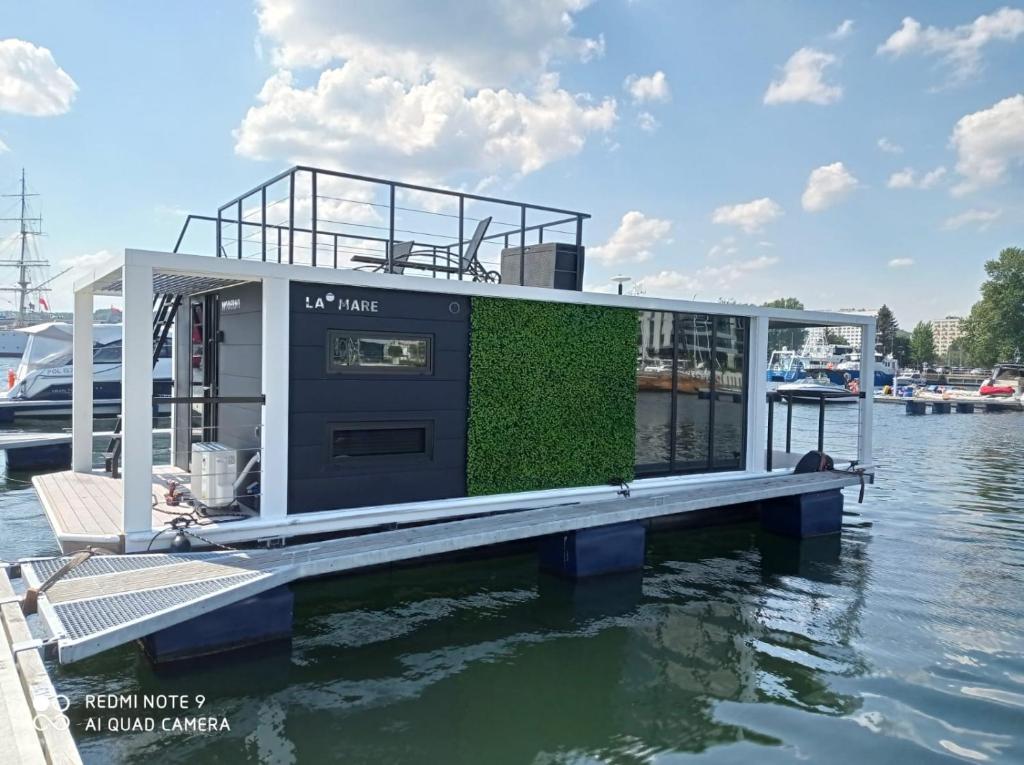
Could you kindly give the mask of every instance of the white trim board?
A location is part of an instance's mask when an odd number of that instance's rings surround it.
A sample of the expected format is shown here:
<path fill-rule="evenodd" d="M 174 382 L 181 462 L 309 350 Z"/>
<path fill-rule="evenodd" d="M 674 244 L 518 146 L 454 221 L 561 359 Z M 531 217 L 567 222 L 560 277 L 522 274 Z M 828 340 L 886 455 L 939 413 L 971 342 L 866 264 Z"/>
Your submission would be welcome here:
<path fill-rule="evenodd" d="M 563 290 L 379 273 L 296 264 L 280 264 L 272 262 L 129 249 L 95 267 L 91 275 L 76 281 L 75 290 L 94 286 L 97 294 L 121 294 L 102 291 L 102 281 L 124 265 L 149 266 L 160 273 L 248 280 L 276 278 L 292 281 L 472 296 L 481 296 L 542 301 L 733 316 L 763 317 L 809 326 L 874 326 L 876 317 L 867 315 L 771 308 L 751 305 L 693 301 L 631 295 Z"/>

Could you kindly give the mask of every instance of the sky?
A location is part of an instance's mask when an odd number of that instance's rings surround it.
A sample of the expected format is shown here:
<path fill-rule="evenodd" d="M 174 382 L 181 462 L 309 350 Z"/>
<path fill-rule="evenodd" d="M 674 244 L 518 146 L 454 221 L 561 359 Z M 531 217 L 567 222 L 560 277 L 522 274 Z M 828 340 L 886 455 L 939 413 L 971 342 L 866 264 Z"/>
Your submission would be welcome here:
<path fill-rule="evenodd" d="M 524 0 L 467 3 L 456 0 L 265 0 L 226 2 L 127 3 L 51 1 L 0 4 L 0 192 L 11 193 L 24 166 L 45 222 L 40 251 L 58 268 L 75 269 L 124 248 L 171 250 L 186 211 L 214 215 L 218 205 L 296 163 L 436 185 L 588 212 L 586 289 L 611 290 L 610 276 L 622 274 L 647 295 L 758 303 L 792 295 L 812 309 L 892 307 L 901 325 L 968 312 L 985 277 L 983 265 L 1006 246 L 1024 246 L 1024 5 L 981 2 L 683 2 L 674 0 Z M 73 271 L 54 284 L 53 309 L 70 309 Z"/>

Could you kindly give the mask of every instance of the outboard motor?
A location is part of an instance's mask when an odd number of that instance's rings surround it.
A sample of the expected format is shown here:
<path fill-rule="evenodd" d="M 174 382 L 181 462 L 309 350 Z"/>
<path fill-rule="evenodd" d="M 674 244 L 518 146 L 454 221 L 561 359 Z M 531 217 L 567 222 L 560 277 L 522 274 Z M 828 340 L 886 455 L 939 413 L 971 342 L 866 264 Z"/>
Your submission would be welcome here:
<path fill-rule="evenodd" d="M 822 452 L 815 450 L 811 450 L 802 457 L 794 468 L 794 474 L 798 474 L 829 471 L 834 470 L 834 461 L 830 456 Z"/>

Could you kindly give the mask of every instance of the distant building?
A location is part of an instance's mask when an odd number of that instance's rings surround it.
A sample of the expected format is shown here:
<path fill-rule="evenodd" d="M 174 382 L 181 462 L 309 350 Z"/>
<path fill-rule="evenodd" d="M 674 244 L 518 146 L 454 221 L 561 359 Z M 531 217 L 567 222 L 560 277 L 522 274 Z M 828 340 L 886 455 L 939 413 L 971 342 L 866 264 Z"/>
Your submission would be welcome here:
<path fill-rule="evenodd" d="M 952 343 L 963 335 L 964 318 L 957 316 L 948 316 L 943 319 L 931 320 L 936 355 L 945 357 Z"/>
<path fill-rule="evenodd" d="M 854 326 L 838 326 L 834 327 L 815 327 L 807 329 L 806 344 L 810 346 L 826 345 L 825 339 L 826 333 L 842 337 L 849 345 L 859 349 L 861 341 L 861 328 Z M 872 316 L 877 316 L 878 309 L 856 308 L 842 308 L 837 310 L 844 313 L 851 313 Z"/>

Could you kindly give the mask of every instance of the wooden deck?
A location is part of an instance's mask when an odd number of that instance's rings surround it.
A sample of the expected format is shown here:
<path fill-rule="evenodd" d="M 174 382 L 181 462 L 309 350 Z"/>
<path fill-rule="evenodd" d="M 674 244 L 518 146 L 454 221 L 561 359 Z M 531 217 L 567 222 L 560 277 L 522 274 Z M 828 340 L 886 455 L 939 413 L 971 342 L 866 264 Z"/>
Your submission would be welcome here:
<path fill-rule="evenodd" d="M 78 765 L 82 762 L 70 732 L 70 724 L 65 716 L 38 649 L 27 645 L 33 638 L 17 601 L 6 569 L 0 569 L 0 679 L 0 762 L 22 765 L 36 765 L 57 764 Z"/>
<path fill-rule="evenodd" d="M 33 483 L 49 523 L 61 546 L 62 552 L 67 553 L 89 546 L 103 547 L 115 552 L 123 552 L 122 511 L 122 480 L 113 478 L 103 471 L 96 470 L 91 473 L 63 471 L 34 476 Z M 189 474 L 173 466 L 154 467 L 152 527 L 161 529 L 173 516 L 186 512 L 189 508 L 173 508 L 166 505 L 163 500 L 170 480 L 187 485 Z"/>

